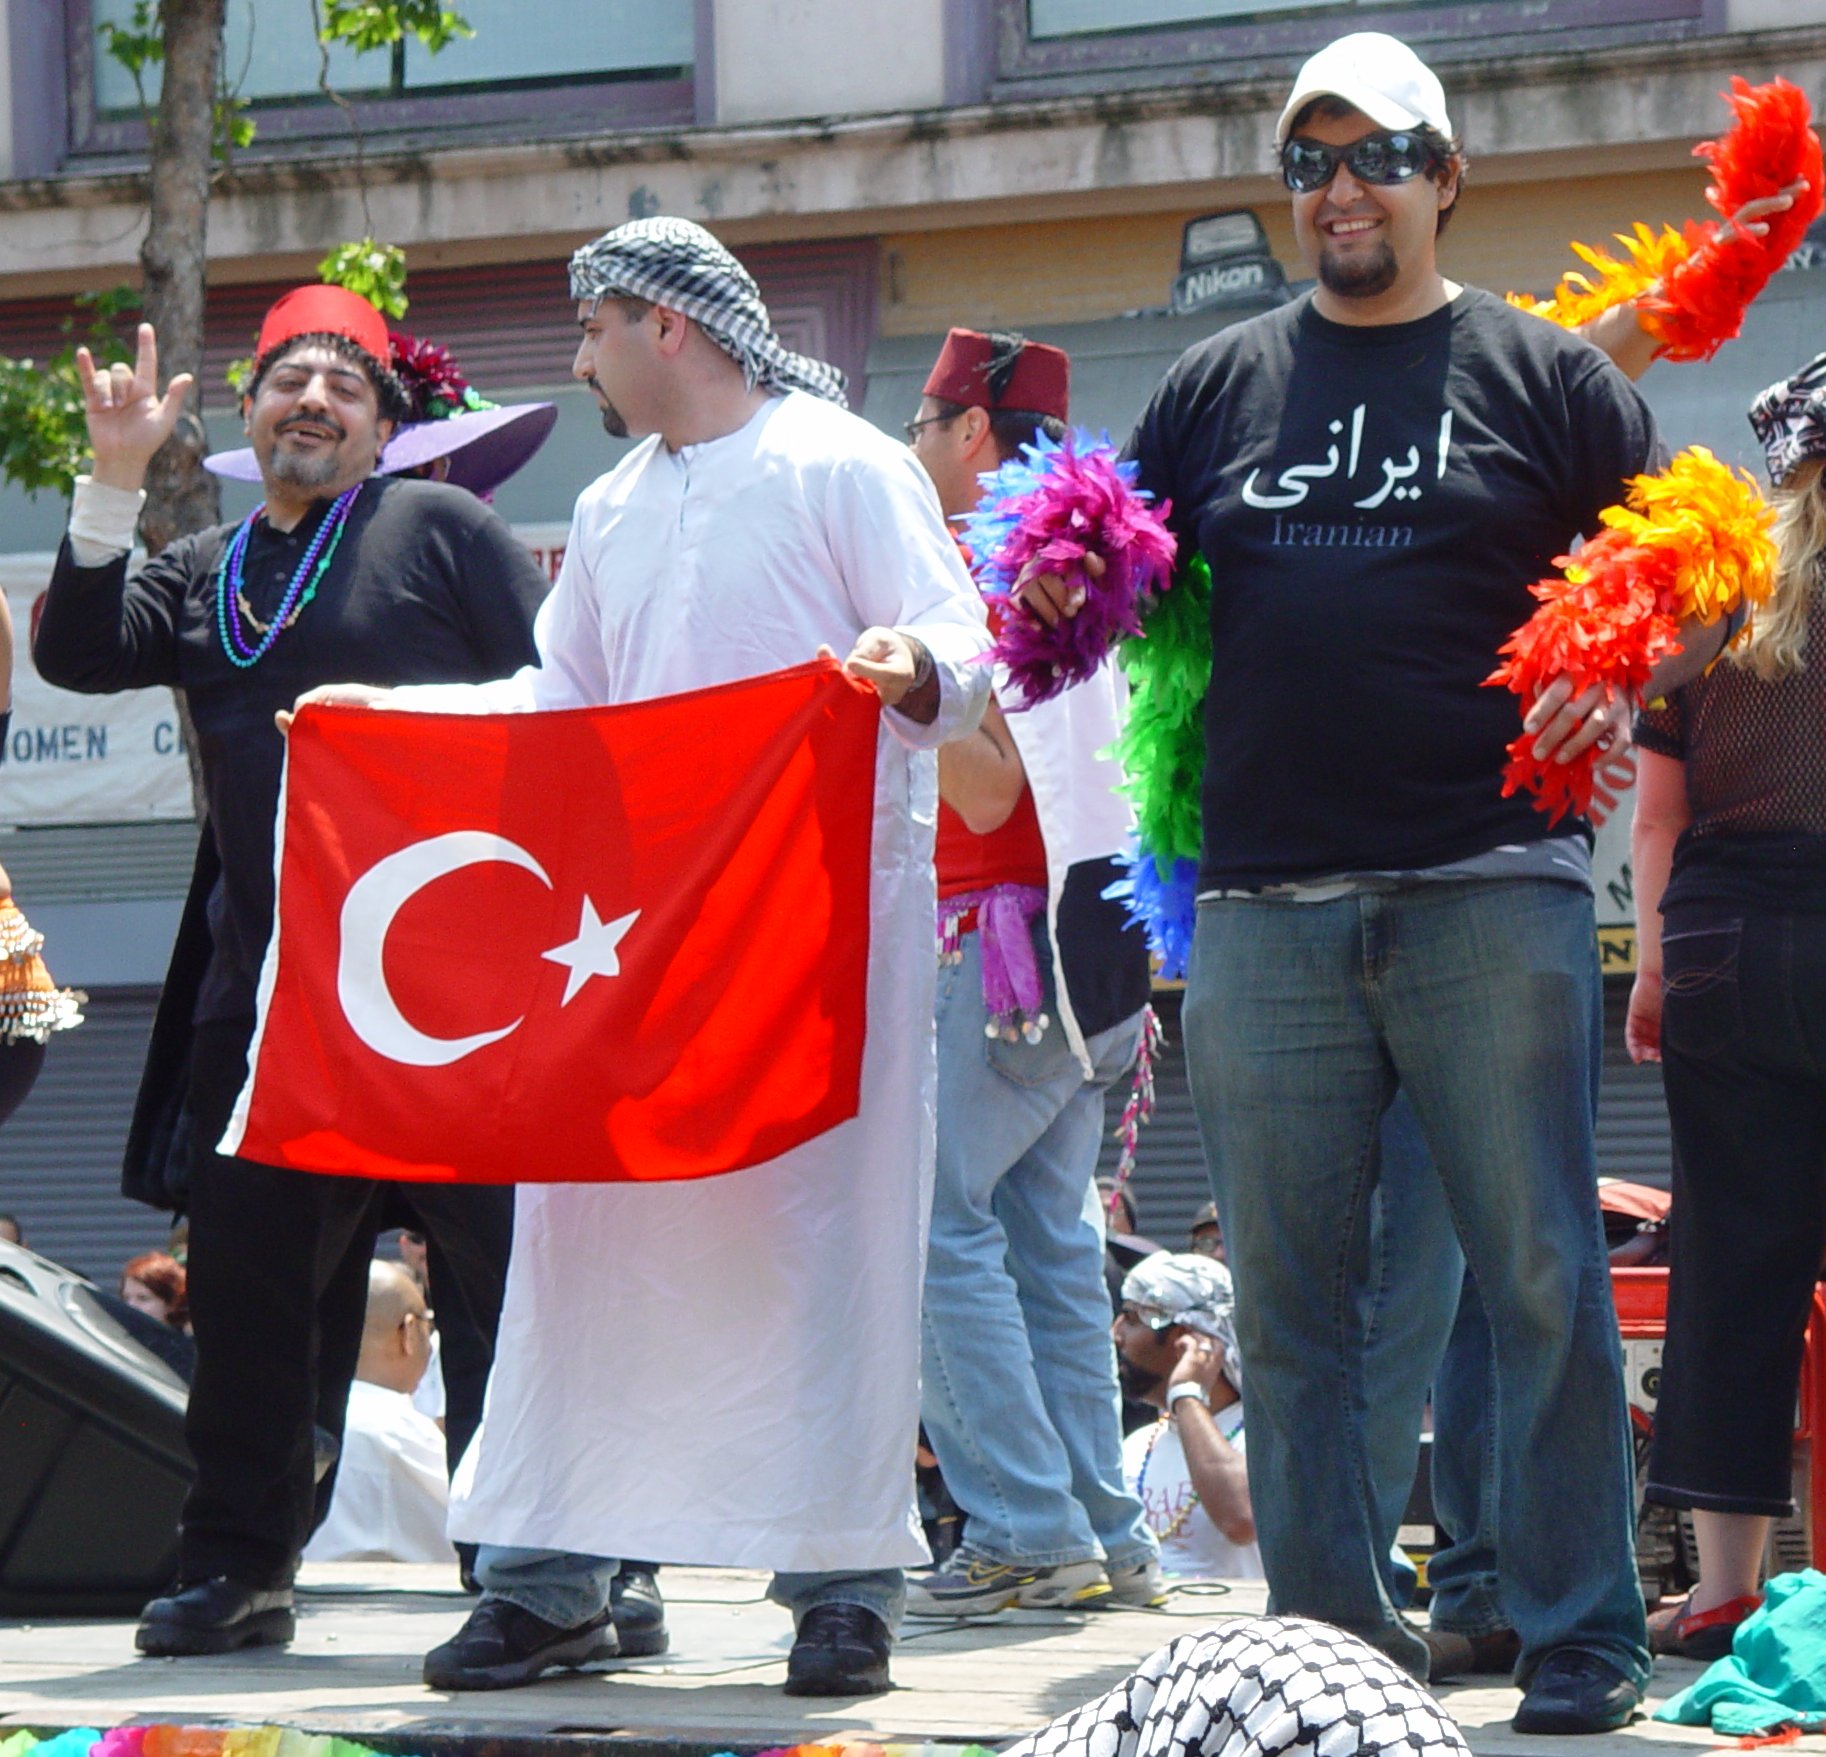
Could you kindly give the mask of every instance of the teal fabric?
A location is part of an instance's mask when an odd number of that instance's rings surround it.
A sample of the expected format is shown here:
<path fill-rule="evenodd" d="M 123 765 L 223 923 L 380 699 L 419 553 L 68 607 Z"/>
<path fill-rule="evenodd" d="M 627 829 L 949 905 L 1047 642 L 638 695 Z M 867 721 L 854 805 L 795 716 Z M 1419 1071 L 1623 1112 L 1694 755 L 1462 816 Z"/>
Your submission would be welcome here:
<path fill-rule="evenodd" d="M 1699 1679 L 1656 1711 L 1655 1719 L 1689 1725 L 1710 1725 L 1716 1733 L 1731 1736 L 1753 1735 L 1794 1724 L 1808 1731 L 1826 1727 L 1826 1574 L 1810 1569 L 1775 1577 L 1766 1584 L 1764 1605 L 1737 1628 L 1732 1651 L 1714 1663 Z"/>

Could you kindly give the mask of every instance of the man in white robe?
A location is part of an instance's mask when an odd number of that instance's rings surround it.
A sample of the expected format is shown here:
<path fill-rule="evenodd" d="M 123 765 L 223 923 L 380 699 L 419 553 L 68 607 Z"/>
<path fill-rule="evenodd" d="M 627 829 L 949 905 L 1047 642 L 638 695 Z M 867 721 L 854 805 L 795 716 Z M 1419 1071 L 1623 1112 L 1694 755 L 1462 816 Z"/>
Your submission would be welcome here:
<path fill-rule="evenodd" d="M 453 1485 L 451 1535 L 478 1543 L 483 1598 L 460 1634 L 427 1657 L 426 1681 L 438 1688 L 501 1688 L 615 1653 L 607 1607 L 617 1556 L 774 1569 L 773 1597 L 796 1615 L 788 1692 L 848 1696 L 888 1688 L 887 1654 L 903 1601 L 902 1567 L 927 1559 L 913 1501 L 921 1282 L 935 1143 L 933 747 L 974 727 L 989 690 L 986 619 L 922 468 L 905 448 L 842 409 L 840 376 L 779 346 L 752 279 L 706 231 L 676 219 L 620 226 L 572 259 L 582 338 L 572 372 L 597 395 L 608 432 L 645 441 L 579 498 L 560 578 L 535 628 L 541 664 L 495 686 L 399 690 L 389 705 L 456 711 L 542 710 L 638 701 L 752 677 L 834 650 L 886 703 L 876 781 L 867 1034 L 859 1115 L 770 1163 L 702 1183 L 523 1187 L 486 1420 Z M 315 698 L 371 702 L 376 692 L 340 686 Z"/>

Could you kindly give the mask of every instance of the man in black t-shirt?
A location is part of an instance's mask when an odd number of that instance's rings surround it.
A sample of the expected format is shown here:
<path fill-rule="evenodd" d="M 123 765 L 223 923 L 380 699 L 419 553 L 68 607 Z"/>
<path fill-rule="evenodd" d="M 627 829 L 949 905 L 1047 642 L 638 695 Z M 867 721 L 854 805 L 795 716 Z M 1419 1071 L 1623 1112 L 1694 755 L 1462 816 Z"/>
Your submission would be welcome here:
<path fill-rule="evenodd" d="M 1213 581 L 1199 918 L 1184 1018 L 1191 1081 L 1234 1271 L 1251 1410 L 1250 1478 L 1273 1607 L 1351 1628 L 1424 1677 L 1430 1649 L 1393 1611 L 1383 1585 L 1383 1533 L 1364 1445 L 1359 1231 L 1376 1172 L 1377 1125 L 1399 1088 L 1408 1094 L 1431 1149 L 1495 1332 L 1497 1588 L 1520 1640 L 1518 1732 L 1593 1732 L 1627 1721 L 1647 1674 L 1617 1336 L 1596 1209 L 1592 1093 L 1600 1002 L 1586 826 L 1551 826 L 1527 799 L 1502 796 L 1505 747 L 1517 730 L 1509 697 L 1483 686 L 1501 643 L 1533 608 L 1526 590 L 1660 452 L 1649 411 L 1618 371 L 1591 345 L 1440 275 L 1435 243 L 1458 197 L 1464 163 L 1436 76 L 1394 38 L 1363 32 L 1335 41 L 1303 68 L 1278 129 L 1297 242 L 1319 281 L 1314 293 L 1193 347 L 1151 399 L 1131 443 L 1143 486 L 1171 502 L 1178 537 L 1209 560 Z M 1572 754 L 1613 735 L 1628 706 L 1560 681 L 1527 714 L 1540 754 Z M 1041 580 L 1029 597 L 1070 613 L 1057 580 Z"/>
<path fill-rule="evenodd" d="M 200 752 L 208 818 L 185 922 L 163 994 L 129 1156 L 129 1183 L 162 1196 L 174 1160 L 188 1176 L 190 1298 L 198 1355 L 186 1426 L 197 1473 L 183 1511 L 177 1589 L 147 1606 L 136 1641 L 146 1654 L 200 1654 L 292 1638 L 292 1571 L 331 1484 L 314 1485 L 314 1428 L 339 1435 L 360 1343 L 370 1257 L 386 1185 L 286 1171 L 213 1151 L 241 1085 L 274 903 L 273 835 L 284 749 L 273 714 L 317 682 L 357 675 L 375 683 L 481 681 L 508 674 L 535 658 L 531 629 L 545 577 L 502 522 L 469 492 L 439 483 L 373 474 L 379 451 L 405 408 L 379 312 L 345 289 L 313 286 L 285 295 L 264 321 L 246 413 L 266 499 L 249 520 L 179 539 L 129 578 L 128 559 L 147 461 L 173 429 L 190 382 L 181 376 L 159 397 L 155 340 L 143 324 L 137 364 L 98 371 L 80 355 L 94 470 L 80 481 L 34 645 L 39 672 L 50 682 L 90 693 L 162 685 L 185 690 Z M 437 1301 L 492 1344 L 511 1236 L 511 1191 L 421 1186 L 409 1198 L 430 1240 Z M 479 1377 L 470 1409 L 449 1409 L 452 1447 L 479 1419 Z"/>

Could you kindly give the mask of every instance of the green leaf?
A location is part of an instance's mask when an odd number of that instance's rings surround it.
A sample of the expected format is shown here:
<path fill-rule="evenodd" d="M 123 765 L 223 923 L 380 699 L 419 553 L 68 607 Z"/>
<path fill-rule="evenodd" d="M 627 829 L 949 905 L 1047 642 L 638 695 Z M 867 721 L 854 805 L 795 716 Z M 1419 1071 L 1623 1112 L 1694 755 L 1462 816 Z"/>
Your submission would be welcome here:
<path fill-rule="evenodd" d="M 406 291 L 406 262 L 403 250 L 370 237 L 338 245 L 318 264 L 319 279 L 328 284 L 340 285 L 368 299 L 387 317 L 396 321 L 403 318 L 409 306 Z"/>
<path fill-rule="evenodd" d="M 417 38 L 429 52 L 438 53 L 451 39 L 473 37 L 474 31 L 461 14 L 435 0 L 326 0 L 321 38 L 325 42 L 343 42 L 362 52 L 390 47 L 408 34 Z"/>

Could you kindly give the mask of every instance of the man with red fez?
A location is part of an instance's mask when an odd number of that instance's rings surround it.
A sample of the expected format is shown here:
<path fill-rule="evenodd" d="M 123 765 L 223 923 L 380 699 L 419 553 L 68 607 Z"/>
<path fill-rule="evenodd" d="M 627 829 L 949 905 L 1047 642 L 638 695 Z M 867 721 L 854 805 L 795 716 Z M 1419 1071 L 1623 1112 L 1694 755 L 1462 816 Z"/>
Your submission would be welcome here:
<path fill-rule="evenodd" d="M 1099 1233 L 1089 1202 L 1102 1133 L 1104 1090 L 1136 1060 L 1151 986 L 1143 936 L 1105 895 L 1133 823 L 1117 764 L 1106 753 L 1119 734 L 1126 697 L 1119 670 L 1107 666 L 1090 680 L 1024 713 L 989 707 L 976 733 L 941 748 L 937 863 L 941 951 L 937 1170 L 922 1318 L 922 1420 L 948 1486 L 967 1516 L 961 1549 L 943 1566 L 910 1580 L 909 1612 L 945 1616 L 1109 1598 L 1150 1603 L 1162 1594 L 1155 1541 L 1122 1478 L 1120 1402 Z M 1062 438 L 1069 405 L 1069 361 L 1062 351 L 1013 335 L 951 330 L 908 432 L 952 522 L 976 507 L 980 479 L 1040 436 Z"/>
<path fill-rule="evenodd" d="M 128 564 L 148 460 L 171 433 L 191 383 L 180 375 L 159 395 L 155 334 L 141 325 L 136 364 L 99 369 L 79 351 L 94 470 L 79 480 L 34 647 L 46 680 L 92 694 L 159 685 L 184 689 L 197 733 L 207 811 L 196 876 L 161 1003 L 126 1165 L 127 1193 L 189 1213 L 189 1291 L 199 1359 L 186 1424 L 197 1473 L 183 1510 L 176 1589 L 147 1606 L 136 1643 L 148 1655 L 199 1654 L 292 1638 L 292 1572 L 334 1480 L 315 1481 L 316 1429 L 339 1435 L 361 1340 L 369 1262 L 386 1187 L 364 1180 L 309 1176 L 213 1152 L 241 1084 L 274 904 L 273 833 L 284 749 L 272 715 L 312 684 L 353 675 L 378 683 L 491 680 L 529 662 L 543 575 L 503 522 L 470 493 L 441 483 L 373 474 L 378 455 L 406 411 L 381 313 L 346 289 L 312 285 L 284 295 L 265 316 L 243 413 L 264 489 L 264 505 L 243 521 L 181 538 L 130 576 Z M 409 1197 L 431 1245 L 431 1277 L 438 1304 L 465 1310 L 491 1353 L 511 1232 L 511 1191 L 424 1186 Z M 465 1402 L 451 1382 L 449 1437 L 454 1458 L 478 1420 L 483 1361 Z"/>

